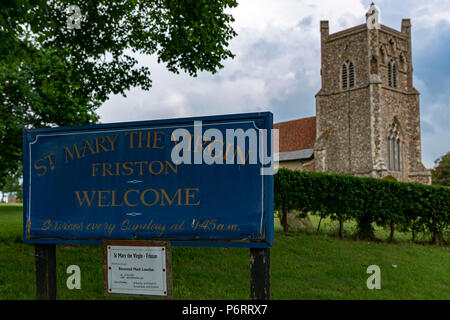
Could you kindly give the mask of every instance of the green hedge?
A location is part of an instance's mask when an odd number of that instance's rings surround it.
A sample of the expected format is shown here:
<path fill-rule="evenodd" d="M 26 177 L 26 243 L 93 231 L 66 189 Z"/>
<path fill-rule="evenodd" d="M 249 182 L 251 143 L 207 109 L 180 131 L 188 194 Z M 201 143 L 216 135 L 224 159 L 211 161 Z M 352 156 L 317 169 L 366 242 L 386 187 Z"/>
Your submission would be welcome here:
<path fill-rule="evenodd" d="M 371 226 L 373 222 L 380 226 L 392 225 L 392 238 L 394 225 L 410 230 L 414 234 L 418 232 L 428 232 L 436 243 L 442 240 L 442 233 L 450 226 L 450 188 L 426 185 L 415 183 L 406 183 L 370 178 L 312 172 L 301 172 L 282 168 L 274 177 L 275 184 L 274 201 L 275 209 L 281 213 L 282 217 L 293 210 L 315 214 L 342 222 L 352 219 L 358 221 L 359 233 L 363 238 L 369 237 L 372 231 Z"/>

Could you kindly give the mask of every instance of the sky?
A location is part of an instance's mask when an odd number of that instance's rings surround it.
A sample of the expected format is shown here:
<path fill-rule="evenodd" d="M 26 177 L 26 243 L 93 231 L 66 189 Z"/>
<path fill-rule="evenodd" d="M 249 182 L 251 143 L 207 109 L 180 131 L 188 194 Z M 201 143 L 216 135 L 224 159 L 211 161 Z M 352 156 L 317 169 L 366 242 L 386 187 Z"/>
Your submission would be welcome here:
<path fill-rule="evenodd" d="M 138 56 L 139 63 L 150 68 L 153 85 L 149 91 L 134 88 L 126 92 L 127 97 L 112 95 L 98 110 L 101 123 L 162 119 L 248 112 L 271 111 L 274 115 L 274 122 L 286 121 L 315 115 L 315 94 L 320 90 L 320 20 L 329 20 L 331 34 L 366 22 L 365 15 L 372 0 L 240 0 L 237 8 L 230 10 L 236 21 L 231 25 L 238 34 L 230 43 L 229 49 L 237 56 L 223 61 L 224 68 L 215 73 L 201 73 L 196 77 L 191 77 L 185 73 L 175 74 L 169 72 L 164 64 L 158 64 L 156 56 Z M 429 168 L 434 167 L 434 160 L 450 150 L 450 0 L 439 1 L 435 0 L 379 0 L 374 2 L 380 11 L 380 23 L 400 31 L 402 18 L 411 18 L 414 77 L 414 86 L 420 91 L 422 147 L 422 157 L 424 165 Z"/>

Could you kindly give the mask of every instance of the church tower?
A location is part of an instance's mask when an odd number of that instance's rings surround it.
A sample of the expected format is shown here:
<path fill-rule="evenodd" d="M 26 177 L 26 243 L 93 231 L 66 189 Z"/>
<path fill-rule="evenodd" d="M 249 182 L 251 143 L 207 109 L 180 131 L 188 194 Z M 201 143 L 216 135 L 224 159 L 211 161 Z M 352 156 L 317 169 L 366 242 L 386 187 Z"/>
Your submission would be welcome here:
<path fill-rule="evenodd" d="M 411 45 L 411 23 L 409 19 L 402 19 L 401 31 L 379 24 L 379 10 L 372 3 L 366 15 L 366 23 L 334 34 L 330 34 L 328 21 L 321 21 L 320 27 L 321 37 L 321 89 L 316 95 L 316 142 L 314 148 L 315 170 L 320 171 L 382 178 L 390 175 L 399 181 L 411 181 L 431 184 L 430 172 L 423 166 L 421 158 L 421 146 L 419 92 L 413 87 L 413 73 Z"/>

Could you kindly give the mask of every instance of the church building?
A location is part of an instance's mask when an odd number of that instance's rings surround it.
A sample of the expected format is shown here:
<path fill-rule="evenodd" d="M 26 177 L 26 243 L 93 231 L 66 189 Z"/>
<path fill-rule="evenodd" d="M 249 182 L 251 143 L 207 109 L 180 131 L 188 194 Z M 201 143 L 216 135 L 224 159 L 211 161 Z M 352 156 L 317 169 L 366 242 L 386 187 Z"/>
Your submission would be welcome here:
<path fill-rule="evenodd" d="M 431 184 L 431 174 L 422 163 L 421 145 L 419 92 L 414 88 L 411 43 L 411 23 L 409 19 L 402 19 L 401 32 L 379 23 L 379 12 L 373 3 L 366 15 L 366 23 L 330 35 L 328 21 L 320 21 L 321 41 L 321 87 L 316 96 L 316 116 L 278 123 L 273 126 L 279 130 L 279 154 L 280 166 L 293 169 L 382 178 L 389 176 L 401 181 Z"/>

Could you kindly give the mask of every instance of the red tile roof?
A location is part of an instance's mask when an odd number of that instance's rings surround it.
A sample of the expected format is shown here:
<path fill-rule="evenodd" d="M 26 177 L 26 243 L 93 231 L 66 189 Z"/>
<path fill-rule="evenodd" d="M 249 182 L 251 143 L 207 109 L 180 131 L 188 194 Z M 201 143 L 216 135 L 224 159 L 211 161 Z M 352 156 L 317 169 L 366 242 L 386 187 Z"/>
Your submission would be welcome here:
<path fill-rule="evenodd" d="M 274 124 L 274 128 L 279 129 L 279 152 L 285 152 L 305 149 L 309 149 L 313 148 L 316 138 L 316 117 L 311 117 L 307 118 L 303 118 Z"/>

